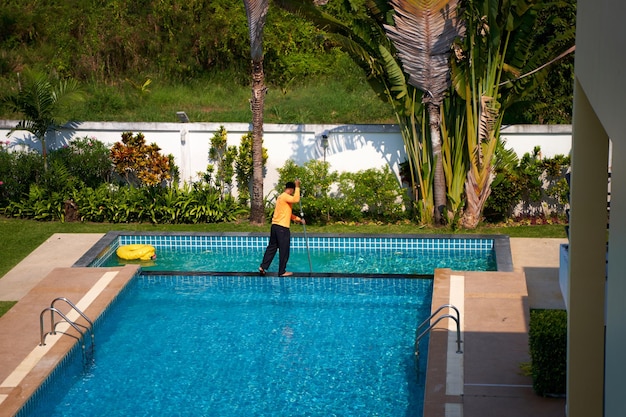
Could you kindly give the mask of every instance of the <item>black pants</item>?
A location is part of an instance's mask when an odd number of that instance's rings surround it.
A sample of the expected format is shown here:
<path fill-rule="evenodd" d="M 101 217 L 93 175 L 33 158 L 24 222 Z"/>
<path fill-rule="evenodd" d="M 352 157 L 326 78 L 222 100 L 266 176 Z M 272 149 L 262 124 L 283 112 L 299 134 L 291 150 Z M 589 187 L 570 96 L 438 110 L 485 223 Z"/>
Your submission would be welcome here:
<path fill-rule="evenodd" d="M 264 255 L 263 260 L 260 266 L 265 270 L 269 268 L 278 249 L 279 252 L 279 265 L 278 274 L 281 275 L 285 273 L 290 253 L 290 229 L 285 227 L 274 224 L 271 224 L 270 239 Z"/>

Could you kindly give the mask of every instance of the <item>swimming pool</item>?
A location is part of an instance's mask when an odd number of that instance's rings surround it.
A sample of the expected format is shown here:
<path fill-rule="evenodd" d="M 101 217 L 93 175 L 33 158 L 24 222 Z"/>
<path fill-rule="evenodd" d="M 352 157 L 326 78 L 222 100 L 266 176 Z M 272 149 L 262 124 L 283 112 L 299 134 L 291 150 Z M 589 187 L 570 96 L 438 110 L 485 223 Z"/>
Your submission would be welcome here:
<path fill-rule="evenodd" d="M 461 271 L 513 270 L 508 237 L 499 235 L 493 236 L 476 235 L 464 237 L 448 235 L 343 235 L 313 234 L 306 237 L 294 233 L 292 237 L 291 257 L 288 266 L 289 270 L 301 274 L 349 274 L 419 276 L 433 275 L 435 268 L 448 268 Z M 201 233 L 145 233 L 109 232 L 73 266 L 117 266 L 130 262 L 118 259 L 114 251 L 121 245 L 140 243 L 154 245 L 157 251 L 157 259 L 153 261 L 129 261 L 139 263 L 144 271 L 181 271 L 208 272 L 216 274 L 247 273 L 255 274 L 268 241 L 268 234 L 250 233 L 223 233 L 219 234 Z M 277 257 L 268 271 L 277 271 Z"/>
<path fill-rule="evenodd" d="M 94 365 L 80 373 L 81 354 L 75 355 L 72 371 L 57 375 L 57 379 L 24 416 L 168 415 L 213 416 L 330 416 L 395 415 L 421 416 L 425 374 L 416 374 L 413 347 L 416 325 L 430 313 L 432 280 L 420 279 L 226 277 L 208 276 L 151 276 L 136 277 L 95 329 L 97 341 Z M 426 356 L 422 354 L 420 368 L 426 368 Z"/>
<path fill-rule="evenodd" d="M 80 359 L 54 375 L 62 380 L 74 380 L 74 385 L 50 383 L 29 402 L 19 415 L 219 415 L 223 416 L 248 415 L 394 415 L 421 416 L 425 372 L 416 374 L 413 353 L 415 326 L 430 314 L 431 279 L 356 277 L 353 267 L 344 277 L 291 279 L 247 276 L 243 274 L 159 274 L 155 272 L 136 277 L 96 326 L 97 344 L 95 365 L 85 374 L 80 373 Z M 121 243 L 118 235 L 103 240 L 79 261 L 92 263 L 111 250 L 112 242 Z M 129 387 L 130 380 L 137 380 L 139 385 L 122 392 L 113 389 Z M 419 368 L 425 370 L 426 354 L 421 354 Z M 122 362 L 105 362 L 104 355 L 113 359 L 123 358 Z M 191 306 L 190 313 L 180 311 L 180 306 Z M 75 404 L 89 404 L 86 410 L 77 409 Z M 139 358 L 130 360 L 131 352 L 140 352 Z M 144 317 L 134 325 L 129 317 Z M 147 375 L 137 372 L 150 369 L 157 372 Z M 180 403 L 190 407 L 186 412 L 179 409 Z M 183 351 L 192 353 L 180 362 Z M 499 266 L 506 256 L 497 256 Z M 158 408 L 146 410 L 148 403 Z M 499 246 L 492 242 L 492 252 Z M 96 386 L 106 392 L 93 391 Z"/>

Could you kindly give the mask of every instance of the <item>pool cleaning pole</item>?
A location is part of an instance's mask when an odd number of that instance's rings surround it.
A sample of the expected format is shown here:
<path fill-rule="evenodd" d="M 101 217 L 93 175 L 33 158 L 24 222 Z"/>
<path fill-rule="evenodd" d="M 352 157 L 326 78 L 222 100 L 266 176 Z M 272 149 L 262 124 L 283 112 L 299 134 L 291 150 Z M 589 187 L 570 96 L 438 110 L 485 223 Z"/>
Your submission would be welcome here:
<path fill-rule="evenodd" d="M 306 229 L 306 224 L 302 223 L 303 227 L 306 246 L 308 259 L 310 270 L 310 274 L 312 274 L 312 266 L 309 247 L 308 243 L 308 239 Z M 300 199 L 300 218 L 304 220 L 304 214 L 302 208 L 302 196 Z"/>

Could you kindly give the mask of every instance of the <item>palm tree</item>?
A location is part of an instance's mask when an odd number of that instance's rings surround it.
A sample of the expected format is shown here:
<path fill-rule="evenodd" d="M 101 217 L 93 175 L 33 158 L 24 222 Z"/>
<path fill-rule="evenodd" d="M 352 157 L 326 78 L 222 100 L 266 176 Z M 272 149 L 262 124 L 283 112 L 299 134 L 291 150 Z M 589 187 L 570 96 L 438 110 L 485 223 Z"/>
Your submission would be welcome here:
<path fill-rule="evenodd" d="M 276 4 L 292 13 L 308 19 L 324 32 L 326 38 L 346 52 L 363 71 L 369 84 L 382 100 L 392 104 L 405 145 L 407 156 L 406 171 L 403 176 L 410 185 L 411 192 L 416 201 L 416 206 L 421 224 L 430 224 L 433 218 L 432 177 L 432 162 L 431 147 L 426 136 L 423 124 L 424 118 L 421 92 L 407 82 L 401 66 L 397 59 L 394 46 L 385 33 L 384 25 L 394 23 L 390 18 L 392 10 L 386 0 L 365 0 L 366 13 L 356 17 L 350 22 L 344 22 L 318 8 L 318 2 L 311 0 L 277 0 Z"/>
<path fill-rule="evenodd" d="M 69 105 L 82 99 L 82 94 L 76 81 L 71 79 L 53 82 L 45 74 L 34 73 L 26 73 L 23 85 L 19 82 L 17 91 L 11 92 L 3 97 L 3 102 L 8 109 L 16 113 L 21 114 L 23 118 L 15 127 L 11 129 L 7 136 L 18 130 L 27 131 L 33 134 L 41 144 L 44 167 L 47 171 L 47 154 L 46 135 L 49 130 L 57 129 L 60 125 L 61 116 Z"/>
<path fill-rule="evenodd" d="M 434 163 L 433 185 L 435 211 L 434 215 L 436 224 L 442 222 L 442 215 L 446 205 L 446 183 L 443 166 L 441 130 L 441 107 L 450 83 L 449 58 L 453 41 L 464 35 L 464 23 L 457 16 L 458 0 L 390 0 L 395 12 L 394 18 L 395 26 L 385 25 L 385 29 L 396 48 L 404 70 L 409 76 L 408 83 L 424 92 L 422 100 L 427 109 L 430 131 L 431 152 Z"/>
<path fill-rule="evenodd" d="M 252 147 L 253 173 L 250 220 L 251 224 L 261 225 L 265 223 L 263 196 L 263 123 L 264 101 L 267 88 L 264 83 L 263 56 L 262 46 L 263 42 L 263 30 L 269 6 L 268 0 L 244 0 L 248 23 L 250 38 L 252 65 L 252 92 L 251 107 L 253 119 L 253 143 Z"/>

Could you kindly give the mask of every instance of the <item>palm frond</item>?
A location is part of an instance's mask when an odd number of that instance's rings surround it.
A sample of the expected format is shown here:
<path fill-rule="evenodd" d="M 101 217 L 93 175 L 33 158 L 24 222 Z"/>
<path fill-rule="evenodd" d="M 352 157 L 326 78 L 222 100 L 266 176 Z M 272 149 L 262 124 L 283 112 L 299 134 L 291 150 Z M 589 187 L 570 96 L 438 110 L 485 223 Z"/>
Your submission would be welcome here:
<path fill-rule="evenodd" d="M 269 0 L 244 0 L 248 24 L 250 40 L 252 61 L 257 62 L 262 60 L 263 30 L 269 6 Z"/>
<path fill-rule="evenodd" d="M 385 70 L 389 79 L 391 92 L 394 93 L 394 98 L 398 100 L 408 95 L 406 80 L 402 69 L 394 58 L 390 51 L 385 48 L 381 45 L 379 48 L 385 65 Z"/>
<path fill-rule="evenodd" d="M 405 72 L 409 75 L 408 83 L 427 93 L 434 104 L 441 104 L 444 93 L 448 87 L 450 82 L 448 61 L 455 38 L 463 36 L 465 32 L 465 27 L 462 20 L 458 19 L 458 0 L 390 0 L 396 13 L 394 17 L 395 26 L 385 25 L 385 29 L 397 50 Z"/>

